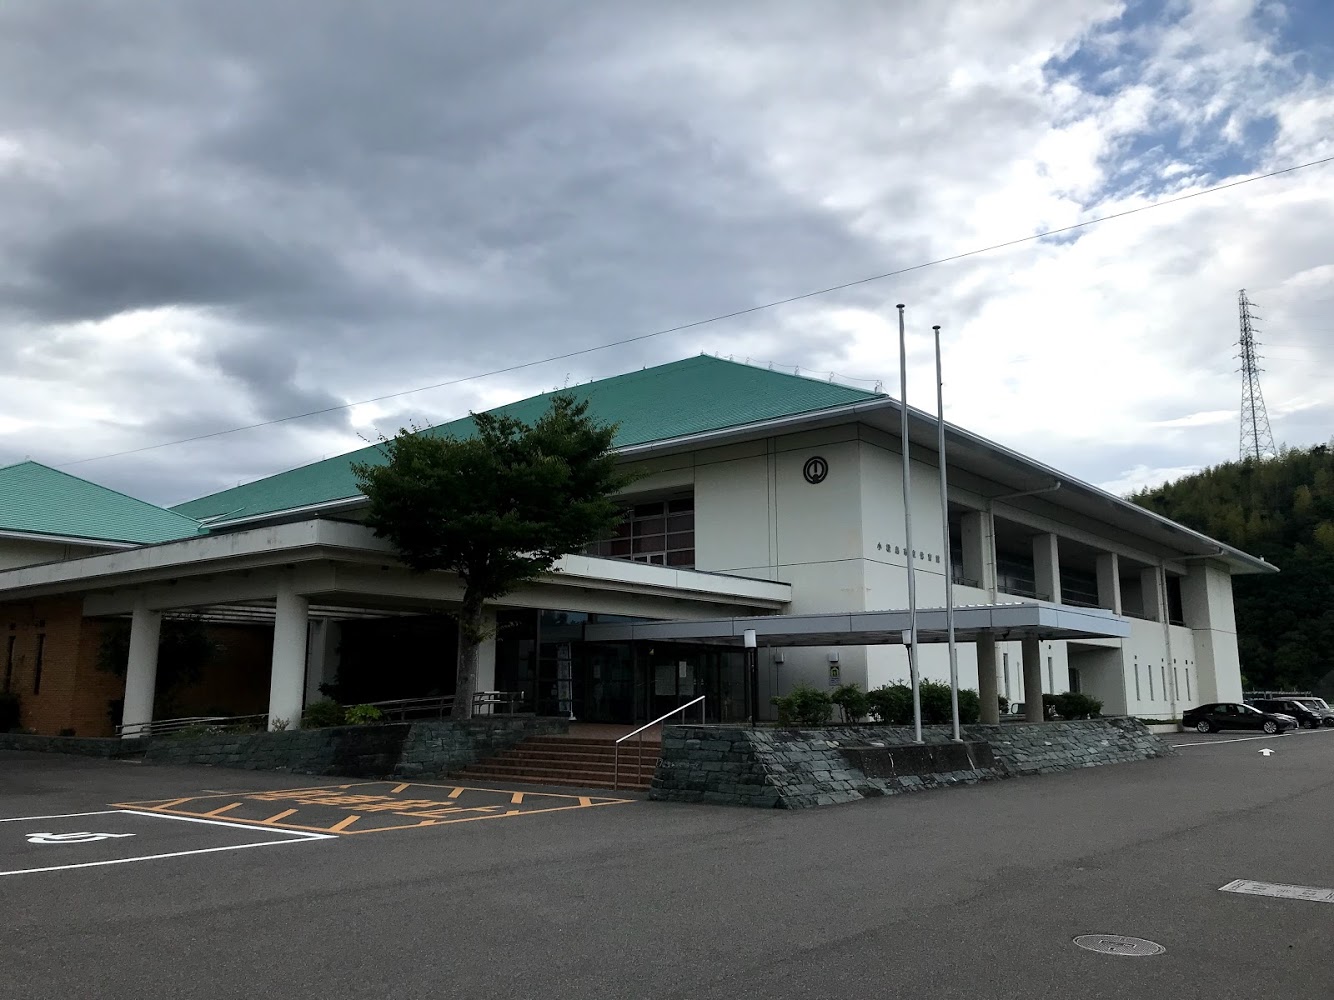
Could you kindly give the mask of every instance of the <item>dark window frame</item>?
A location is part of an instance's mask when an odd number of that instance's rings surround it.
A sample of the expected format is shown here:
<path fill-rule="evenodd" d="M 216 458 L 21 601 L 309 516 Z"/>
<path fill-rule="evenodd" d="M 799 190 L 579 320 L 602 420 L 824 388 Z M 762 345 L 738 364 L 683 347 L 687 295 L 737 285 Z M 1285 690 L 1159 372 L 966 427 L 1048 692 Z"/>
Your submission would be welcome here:
<path fill-rule="evenodd" d="M 44 650 L 46 639 L 46 633 L 40 633 L 37 637 L 37 643 L 34 664 L 33 696 L 40 695 L 44 658 Z"/>
<path fill-rule="evenodd" d="M 8 635 L 7 656 L 2 689 L 5 694 L 11 691 L 15 662 L 15 656 L 17 636 L 13 634 Z"/>

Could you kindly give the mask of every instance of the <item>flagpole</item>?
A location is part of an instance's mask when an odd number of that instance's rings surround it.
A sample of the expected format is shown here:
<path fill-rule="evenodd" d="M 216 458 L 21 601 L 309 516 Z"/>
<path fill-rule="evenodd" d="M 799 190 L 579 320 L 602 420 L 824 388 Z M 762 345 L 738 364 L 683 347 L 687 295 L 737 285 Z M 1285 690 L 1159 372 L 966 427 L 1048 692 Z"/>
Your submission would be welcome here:
<path fill-rule="evenodd" d="M 944 560 L 945 568 L 946 620 L 947 626 L 953 732 L 953 741 L 961 741 L 959 705 L 959 686 L 954 614 L 952 567 L 949 522 L 945 437 L 945 421 L 943 407 L 943 380 L 941 354 L 941 325 L 934 326 L 938 414 L 937 436 Z"/>
<path fill-rule="evenodd" d="M 917 649 L 918 645 L 916 589 L 915 576 L 915 552 L 912 533 L 912 505 L 908 416 L 906 360 L 905 304 L 898 304 L 901 390 L 900 399 L 901 425 L 902 476 L 905 516 L 905 554 L 907 570 L 909 613 L 909 632 L 908 655 L 914 714 L 914 741 L 922 743 L 922 723 Z"/>

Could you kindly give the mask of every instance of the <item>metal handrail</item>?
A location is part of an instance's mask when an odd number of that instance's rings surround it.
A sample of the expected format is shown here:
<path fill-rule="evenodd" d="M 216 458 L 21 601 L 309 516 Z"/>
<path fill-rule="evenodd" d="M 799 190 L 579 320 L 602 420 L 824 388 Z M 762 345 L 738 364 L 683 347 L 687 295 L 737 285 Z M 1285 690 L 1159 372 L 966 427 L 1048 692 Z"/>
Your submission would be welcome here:
<path fill-rule="evenodd" d="M 676 708 L 630 733 L 616 740 L 614 744 L 614 763 L 613 790 L 619 790 L 619 752 L 620 744 L 634 737 L 639 736 L 638 747 L 637 775 L 642 775 L 643 749 L 643 733 L 654 726 L 662 723 L 672 716 L 682 712 L 698 703 L 701 707 L 701 724 L 705 723 L 705 712 L 704 703 L 706 699 L 706 695 L 700 695 L 691 701 Z"/>
<path fill-rule="evenodd" d="M 211 716 L 185 717 L 141 723 L 132 723 L 115 726 L 116 735 L 123 737 L 140 737 L 168 735 L 197 726 L 221 729 L 241 725 L 262 729 L 269 719 L 267 713 L 243 716 Z"/>

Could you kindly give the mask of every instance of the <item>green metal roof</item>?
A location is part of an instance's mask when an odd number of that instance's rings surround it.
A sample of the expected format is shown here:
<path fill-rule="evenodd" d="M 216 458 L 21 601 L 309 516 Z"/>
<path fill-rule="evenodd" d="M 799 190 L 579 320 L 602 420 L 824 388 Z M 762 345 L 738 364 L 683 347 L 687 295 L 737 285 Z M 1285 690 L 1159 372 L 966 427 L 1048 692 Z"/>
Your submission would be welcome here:
<path fill-rule="evenodd" d="M 32 461 L 26 461 L 0 468 L 0 530 L 85 539 L 140 543 L 157 543 L 193 536 L 200 532 L 200 525 L 190 517 L 159 507 Z"/>
<path fill-rule="evenodd" d="M 615 444 L 622 447 L 716 430 L 878 398 L 877 393 L 702 355 L 561 390 L 590 401 L 589 415 L 602 422 L 619 424 Z M 353 462 L 379 463 L 383 458 L 377 445 L 342 455 L 178 505 L 171 509 L 199 520 L 245 518 L 354 497 L 359 493 L 350 467 Z M 536 421 L 548 407 L 553 391 L 499 407 L 490 412 L 507 414 L 528 422 Z M 476 431 L 471 416 L 434 427 L 428 433 L 469 437 Z"/>

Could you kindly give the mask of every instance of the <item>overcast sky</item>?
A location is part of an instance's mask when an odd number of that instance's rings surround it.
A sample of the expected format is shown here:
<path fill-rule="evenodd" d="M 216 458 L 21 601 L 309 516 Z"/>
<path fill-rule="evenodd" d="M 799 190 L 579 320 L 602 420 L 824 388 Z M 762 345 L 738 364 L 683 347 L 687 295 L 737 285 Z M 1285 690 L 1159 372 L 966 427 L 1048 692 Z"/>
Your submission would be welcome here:
<path fill-rule="evenodd" d="M 1334 15 L 1326 0 L 1120 3 L 1092 0 L 637 2 L 339 0 L 4 0 L 0 23 L 0 464 L 29 457 L 57 465 L 436 383 L 652 331 L 1039 232 L 1334 153 Z M 241 433 L 68 467 L 70 471 L 159 503 L 174 503 L 348 450 L 409 420 L 436 422 L 551 388 L 706 352 L 899 386 L 894 302 L 910 305 L 910 401 L 934 399 L 930 324 L 944 326 L 948 415 L 954 422 L 1119 493 L 1237 456 L 1236 290 L 1247 287 L 1263 315 L 1264 388 L 1276 440 L 1297 446 L 1330 440 L 1334 427 L 1334 163 L 765 312 L 555 363 Z"/>

